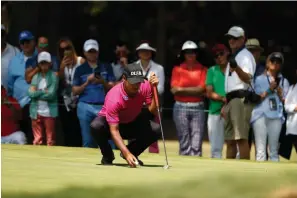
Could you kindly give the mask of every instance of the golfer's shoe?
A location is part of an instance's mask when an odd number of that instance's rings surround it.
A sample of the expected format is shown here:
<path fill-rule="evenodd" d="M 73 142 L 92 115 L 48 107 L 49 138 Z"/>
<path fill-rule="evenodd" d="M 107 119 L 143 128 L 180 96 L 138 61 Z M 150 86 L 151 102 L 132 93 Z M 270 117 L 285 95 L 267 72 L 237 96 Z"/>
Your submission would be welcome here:
<path fill-rule="evenodd" d="M 144 166 L 144 163 L 140 160 L 137 158 L 138 163 L 140 166 Z M 120 153 L 120 156 L 124 159 L 125 159 L 122 153 Z"/>
<path fill-rule="evenodd" d="M 112 158 L 110 159 L 102 157 L 101 164 L 104 165 L 113 165 L 113 160 L 116 158 Z"/>

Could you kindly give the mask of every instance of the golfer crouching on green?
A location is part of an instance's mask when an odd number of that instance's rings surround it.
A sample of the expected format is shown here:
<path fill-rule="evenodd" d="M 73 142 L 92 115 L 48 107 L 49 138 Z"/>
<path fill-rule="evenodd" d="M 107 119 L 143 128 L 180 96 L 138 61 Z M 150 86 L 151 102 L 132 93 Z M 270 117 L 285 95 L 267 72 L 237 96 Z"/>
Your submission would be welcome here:
<path fill-rule="evenodd" d="M 155 74 L 152 74 L 148 80 L 145 80 L 142 70 L 139 64 L 133 63 L 124 67 L 123 81 L 110 89 L 106 96 L 104 104 L 101 110 L 91 124 L 91 132 L 100 148 L 103 156 L 101 162 L 104 165 L 112 165 L 113 160 L 115 159 L 114 154 L 108 140 L 112 138 L 121 152 L 121 157 L 123 157 L 131 167 L 136 167 L 136 165 L 143 165 L 143 162 L 138 159 L 138 156 L 159 138 L 160 125 L 148 119 L 144 113 L 140 113 L 143 107 L 143 103 L 145 102 L 149 111 L 155 115 L 157 115 L 157 109 L 154 97 L 153 96 L 153 87 L 158 85 L 159 81 Z M 126 146 L 124 143 L 123 139 L 136 139 Z"/>

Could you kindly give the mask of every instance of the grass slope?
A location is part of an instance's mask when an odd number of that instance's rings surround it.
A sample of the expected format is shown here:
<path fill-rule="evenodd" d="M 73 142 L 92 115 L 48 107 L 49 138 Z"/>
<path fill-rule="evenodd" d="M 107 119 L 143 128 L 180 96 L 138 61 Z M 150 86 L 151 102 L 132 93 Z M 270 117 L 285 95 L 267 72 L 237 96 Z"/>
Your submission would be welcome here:
<path fill-rule="evenodd" d="M 145 153 L 140 157 L 147 166 L 133 169 L 127 167 L 125 161 L 117 156 L 115 161 L 116 165 L 112 167 L 107 167 L 99 165 L 101 156 L 96 149 L 34 146 L 2 145 L 2 196 L 8 198 L 35 198 L 39 197 L 58 198 L 72 198 L 85 197 L 89 198 L 98 197 L 103 198 L 107 197 L 152 198 L 168 197 L 173 198 L 181 197 L 188 198 L 197 197 L 218 198 L 222 197 L 235 198 L 258 198 L 267 197 L 272 190 L 284 186 L 292 186 L 297 185 L 297 160 L 296 153 L 292 162 L 269 163 L 271 162 L 258 163 L 251 161 L 219 160 L 193 157 L 182 157 L 176 155 L 177 148 L 177 144 L 169 142 L 168 147 L 169 158 L 171 169 L 167 170 L 163 170 L 164 160 L 163 151 L 160 155 Z M 205 156 L 209 155 L 209 147 L 206 143 L 204 147 Z"/>

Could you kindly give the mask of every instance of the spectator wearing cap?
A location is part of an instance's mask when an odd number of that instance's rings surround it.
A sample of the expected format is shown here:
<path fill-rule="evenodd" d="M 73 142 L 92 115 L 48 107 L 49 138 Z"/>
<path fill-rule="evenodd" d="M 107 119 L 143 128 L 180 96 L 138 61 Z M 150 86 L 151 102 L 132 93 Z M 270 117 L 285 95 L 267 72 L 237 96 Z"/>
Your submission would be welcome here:
<path fill-rule="evenodd" d="M 204 111 L 205 109 L 204 105 L 205 83 L 207 72 L 207 68 L 202 65 L 197 61 L 198 49 L 197 44 L 192 41 L 186 41 L 182 47 L 181 53 L 182 63 L 179 65 L 173 68 L 171 80 L 171 91 L 174 96 L 175 101 L 173 112 L 173 118 L 176 126 L 179 143 L 179 154 L 182 155 L 202 156 L 202 143 L 204 131 L 205 115 Z"/>
<path fill-rule="evenodd" d="M 262 74 L 265 70 L 265 66 L 260 63 L 261 54 L 265 51 L 264 50 L 261 46 L 259 40 L 255 38 L 250 38 L 252 39 L 248 39 L 246 43 L 246 48 L 253 54 L 256 64 L 256 69 L 254 77 L 254 79 L 258 76 Z"/>
<path fill-rule="evenodd" d="M 209 68 L 207 72 L 206 83 L 206 95 L 210 100 L 209 106 L 208 125 L 208 131 L 209 139 L 211 146 L 211 158 L 222 158 L 222 152 L 224 141 L 224 119 L 220 115 L 222 108 L 226 102 L 226 97 L 224 85 L 225 81 L 225 72 L 228 61 L 229 51 L 227 47 L 223 44 L 216 44 L 212 49 L 213 54 L 215 58 L 216 65 Z"/>
<path fill-rule="evenodd" d="M 279 161 L 278 150 L 278 145 L 282 125 L 285 121 L 283 109 L 283 102 L 287 94 L 289 87 L 289 83 L 286 78 L 285 79 L 281 73 L 281 68 L 284 62 L 284 58 L 282 54 L 278 52 L 274 52 L 268 56 L 266 64 L 267 68 L 266 72 L 256 78 L 255 83 L 255 92 L 261 96 L 262 102 L 255 107 L 252 113 L 251 122 L 254 131 L 256 150 L 256 161 L 262 161 L 266 160 L 266 156 L 267 140 L 268 138 L 268 144 L 270 159 L 272 161 Z"/>
<path fill-rule="evenodd" d="M 27 82 L 27 83 L 31 83 L 31 81 L 34 75 L 39 72 L 39 67 L 37 67 L 38 63 L 37 58 L 38 54 L 37 54 L 31 58 L 29 58 L 26 62 L 25 78 Z M 44 51 L 48 52 L 49 46 L 48 40 L 47 38 L 43 36 L 38 38 L 37 49 L 38 53 L 40 53 Z M 54 72 L 58 72 L 59 68 L 59 64 L 57 59 L 56 56 L 51 55 L 51 57 L 52 63 L 51 68 Z"/>
<path fill-rule="evenodd" d="M 19 40 L 22 51 L 15 56 L 10 62 L 8 68 L 8 87 L 7 91 L 9 96 L 11 96 L 17 100 L 20 105 L 22 109 L 22 120 L 20 124 L 21 130 L 26 134 L 29 145 L 30 143 L 31 145 L 33 137 L 32 133 L 31 122 L 29 114 L 29 104 L 31 99 L 28 95 L 29 84 L 25 81 L 25 65 L 26 61 L 37 54 L 37 50 L 35 48 L 35 39 L 32 33 L 28 31 L 22 31 L 19 36 Z"/>
<path fill-rule="evenodd" d="M 129 56 L 130 52 L 127 47 L 127 45 L 125 42 L 119 41 L 116 46 L 115 53 L 116 57 L 114 61 L 111 65 L 113 69 L 113 71 L 116 81 L 120 81 L 122 78 L 123 73 L 124 69 L 124 65 L 125 66 L 130 62 L 129 60 Z"/>
<path fill-rule="evenodd" d="M 1 85 L 1 116 L 2 114 L 1 121 L 1 143 L 4 144 L 26 144 L 26 139 L 25 135 L 21 130 L 20 132 L 19 122 L 21 119 L 22 114 L 21 112 L 21 108 L 17 101 L 13 98 L 10 96 L 8 96 L 5 87 Z"/>
<path fill-rule="evenodd" d="M 8 69 L 9 63 L 14 56 L 15 56 L 20 52 L 18 48 L 13 46 L 7 42 L 7 35 L 5 26 L 2 23 L 1 28 L 1 82 L 2 84 L 5 88 L 6 90 L 8 87 Z"/>
<path fill-rule="evenodd" d="M 138 63 L 142 69 L 144 76 L 144 77 L 148 79 L 153 72 L 158 78 L 159 80 L 158 88 L 157 86 L 158 91 L 161 101 L 162 101 L 164 90 L 165 78 L 164 69 L 162 65 L 158 64 L 154 61 L 153 60 L 156 54 L 156 49 L 150 46 L 148 42 L 144 41 L 136 48 L 136 52 L 138 56 L 139 60 L 136 61 L 137 65 Z M 149 152 L 154 153 L 159 153 L 159 150 L 157 142 L 156 142 L 149 147 Z M 155 117 L 151 117 L 157 121 L 158 117 L 154 118 Z M 147 111 L 147 108 L 142 110 Z"/>
<path fill-rule="evenodd" d="M 69 38 L 65 37 L 59 40 L 57 53 L 59 62 L 60 62 L 59 75 L 60 80 L 58 100 L 60 104 L 65 104 L 63 105 L 59 105 L 59 116 L 61 123 L 62 129 L 64 133 L 64 140 L 65 146 L 77 147 L 81 147 L 82 143 L 81 131 L 79 121 L 77 115 L 77 104 L 78 96 L 74 96 L 72 92 L 72 86 L 75 72 L 78 67 L 86 61 L 83 57 L 77 55 L 75 48 L 72 42 Z"/>
<path fill-rule="evenodd" d="M 90 39 L 85 41 L 83 49 L 84 49 L 84 54 L 86 58 L 86 62 L 84 63 L 75 70 L 73 81 L 73 85 L 72 90 L 73 94 L 79 96 L 77 108 L 77 113 L 81 128 L 81 131 L 83 147 L 88 147 L 95 148 L 99 147 L 95 143 L 90 133 L 90 124 L 97 115 L 101 109 L 105 99 L 105 95 L 110 88 L 114 85 L 115 78 L 111 66 L 98 61 L 99 51 L 99 46 L 97 40 Z"/>
<path fill-rule="evenodd" d="M 226 69 L 225 74 L 225 88 L 227 103 L 222 111 L 225 118 L 225 138 L 227 146 L 227 158 L 235 159 L 237 152 L 237 147 L 239 149 L 240 159 L 250 159 L 250 151 L 248 141 L 250 126 L 249 122 L 254 104 L 251 100 L 245 100 L 245 96 L 249 93 L 249 84 L 250 84 L 255 72 L 256 66 L 255 60 L 253 56 L 245 47 L 245 32 L 241 27 L 235 26 L 230 28 L 227 34 L 230 47 L 232 51 L 232 54 Z"/>
<path fill-rule="evenodd" d="M 56 118 L 58 115 L 58 104 L 57 99 L 58 79 L 57 75 L 50 69 L 52 64 L 51 55 L 47 52 L 42 52 L 38 54 L 38 67 L 40 67 L 39 72 L 35 74 L 32 80 L 31 85 L 28 92 L 30 97 L 32 100 L 30 106 L 30 116 L 32 120 L 32 126 L 34 138 L 33 145 L 43 145 L 44 133 L 43 128 L 45 130 L 47 145 L 51 146 L 55 145 L 55 135 L 56 137 L 55 126 Z"/>

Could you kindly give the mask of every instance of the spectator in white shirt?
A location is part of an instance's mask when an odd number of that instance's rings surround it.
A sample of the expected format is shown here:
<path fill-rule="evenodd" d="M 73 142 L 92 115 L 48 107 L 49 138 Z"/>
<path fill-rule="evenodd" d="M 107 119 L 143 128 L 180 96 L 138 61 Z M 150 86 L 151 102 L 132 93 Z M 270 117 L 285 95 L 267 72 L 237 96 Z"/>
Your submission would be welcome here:
<path fill-rule="evenodd" d="M 136 49 L 137 54 L 139 58 L 139 60 L 135 63 L 139 63 L 142 69 L 144 75 L 148 80 L 150 76 L 153 72 L 158 78 L 159 79 L 159 83 L 157 87 L 160 98 L 162 104 L 162 97 L 164 92 L 164 88 L 165 78 L 164 69 L 162 65 L 160 65 L 153 61 L 154 58 L 157 50 L 150 46 L 148 42 L 142 42 Z M 154 153 L 159 153 L 159 150 L 157 142 L 154 142 L 149 148 L 149 152 Z M 157 118 L 152 117 L 152 119 L 153 119 L 158 122 Z M 151 116 L 153 115 L 148 115 Z"/>
<path fill-rule="evenodd" d="M 254 75 L 256 67 L 255 60 L 253 56 L 245 47 L 245 41 L 246 39 L 244 30 L 241 27 L 235 26 L 230 28 L 227 34 L 230 47 L 232 51 L 232 54 L 226 69 L 225 74 L 225 88 L 227 101 L 227 105 L 223 109 L 222 113 L 225 118 L 225 138 L 227 146 L 227 158 L 232 159 L 236 159 L 237 149 L 237 145 L 239 150 L 240 155 L 240 159 L 250 159 L 250 151 L 249 147 L 248 140 L 250 125 L 249 123 L 251 115 L 252 110 L 254 105 L 249 101 L 245 100 L 245 96 L 246 96 L 248 92 L 249 84 Z"/>
<path fill-rule="evenodd" d="M 8 43 L 6 39 L 7 35 L 5 26 L 2 23 L 1 28 L 1 78 L 2 84 L 7 90 L 8 82 L 8 66 L 10 61 L 16 54 L 20 52 L 18 48 L 13 46 Z"/>

